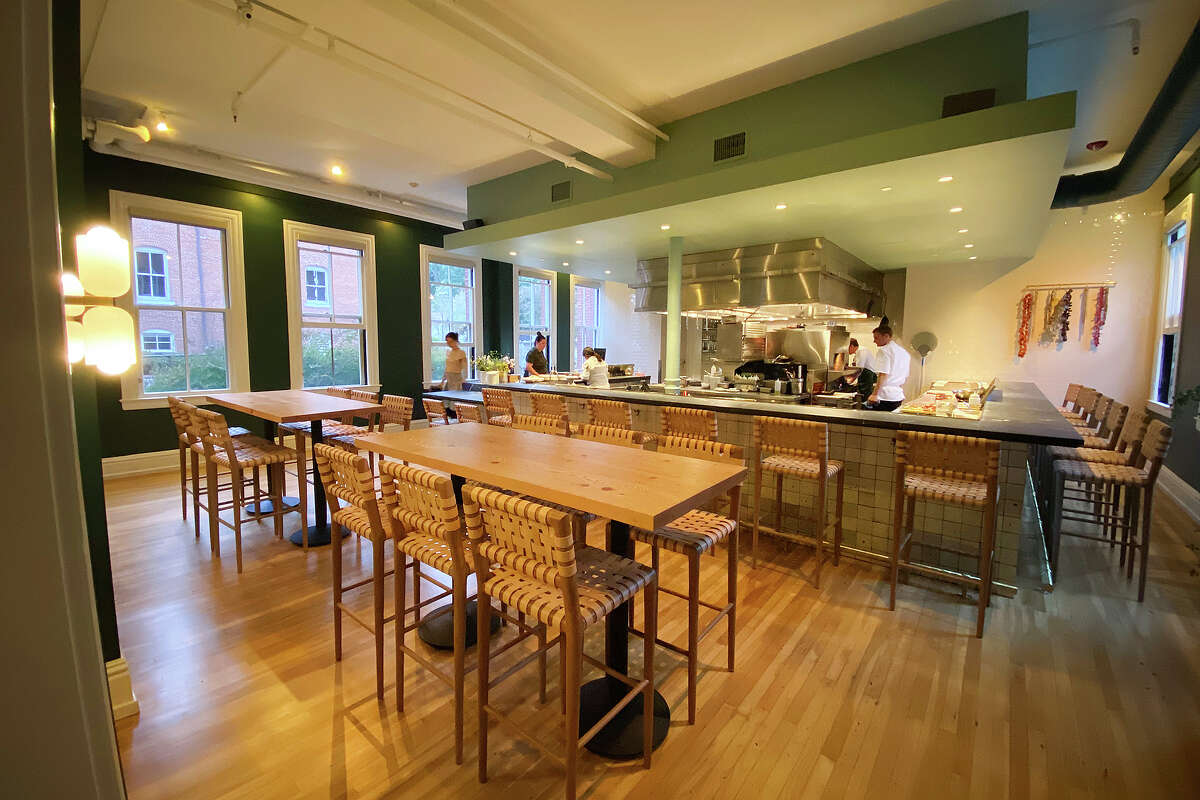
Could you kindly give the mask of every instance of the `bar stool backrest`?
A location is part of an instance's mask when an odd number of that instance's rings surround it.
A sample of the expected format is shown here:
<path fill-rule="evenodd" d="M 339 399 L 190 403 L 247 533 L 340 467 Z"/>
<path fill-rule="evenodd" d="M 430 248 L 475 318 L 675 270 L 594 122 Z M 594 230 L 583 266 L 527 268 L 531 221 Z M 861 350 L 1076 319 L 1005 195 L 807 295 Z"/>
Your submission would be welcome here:
<path fill-rule="evenodd" d="M 1099 396 L 1096 390 L 1086 386 L 1081 387 L 1076 399 L 1076 403 L 1073 410 L 1077 413 L 1087 416 L 1093 408 Z"/>
<path fill-rule="evenodd" d="M 828 424 L 812 421 L 759 416 L 754 418 L 754 442 L 760 458 L 767 455 L 783 455 L 822 459 L 828 456 Z"/>
<path fill-rule="evenodd" d="M 468 403 L 454 403 L 453 407 L 460 423 L 465 422 L 483 423 L 482 411 L 480 407 L 476 405 Z"/>
<path fill-rule="evenodd" d="M 1142 468 L 1144 473 L 1148 476 L 1151 483 L 1155 481 L 1170 444 L 1173 432 L 1170 426 L 1157 418 L 1149 423 L 1144 437 L 1139 446 L 1141 457 L 1144 461 Z"/>
<path fill-rule="evenodd" d="M 314 445 L 313 452 L 319 474 L 331 512 L 335 513 L 341 509 L 341 503 L 345 503 L 367 513 L 373 538 L 385 538 L 388 532 L 379 514 L 379 506 L 376 498 L 372 471 L 367 459 L 359 455 L 323 443 Z"/>
<path fill-rule="evenodd" d="M 1078 396 L 1081 389 L 1083 388 L 1081 384 L 1074 383 L 1070 383 L 1067 388 L 1062 407 L 1065 408 L 1069 408 L 1077 402 Z"/>
<path fill-rule="evenodd" d="M 630 404 L 622 401 L 595 398 L 587 400 L 588 416 L 588 424 L 623 429 L 632 429 L 632 409 Z"/>
<path fill-rule="evenodd" d="M 675 436 L 663 436 L 658 438 L 657 452 L 688 457 L 717 462 L 732 462 L 743 463 L 744 455 L 743 448 L 736 445 L 687 437 Z"/>
<path fill-rule="evenodd" d="M 985 482 L 994 487 L 998 479 L 999 456 L 999 441 L 953 435 L 900 431 L 896 439 L 896 465 L 905 472 L 930 476 L 977 482 Z"/>
<path fill-rule="evenodd" d="M 439 539 L 450 545 L 455 559 L 463 557 L 463 530 L 450 477 L 393 461 L 382 461 L 380 465 L 380 483 L 384 505 L 391 521 L 392 535 L 398 539 L 414 533 Z"/>
<path fill-rule="evenodd" d="M 485 410 L 488 416 L 498 415 L 511 417 L 515 412 L 511 390 L 488 387 L 482 387 L 482 392 Z"/>
<path fill-rule="evenodd" d="M 518 414 L 513 416 L 512 425 L 515 429 L 568 437 L 570 436 L 569 422 L 566 415 L 534 414 L 528 415 Z"/>
<path fill-rule="evenodd" d="M 204 444 L 206 454 L 210 455 L 219 448 L 225 451 L 231 463 L 235 460 L 235 450 L 226 419 L 222 414 L 198 407 L 194 407 L 193 415 L 195 432 Z"/>
<path fill-rule="evenodd" d="M 443 424 L 448 422 L 444 404 L 442 401 L 430 398 L 422 398 L 422 405 L 428 424 L 432 425 L 439 421 Z"/>
<path fill-rule="evenodd" d="M 644 433 L 627 429 L 596 424 L 584 424 L 576 438 L 580 438 L 591 441 L 640 449 L 644 448 Z"/>
<path fill-rule="evenodd" d="M 207 422 L 197 412 L 199 407 L 186 401 L 178 400 L 178 406 L 186 417 L 186 430 L 190 444 L 203 444 L 207 434 Z"/>
<path fill-rule="evenodd" d="M 1093 408 L 1088 420 L 1088 425 L 1095 426 L 1105 420 L 1115 400 L 1107 395 L 1100 394 Z"/>
<path fill-rule="evenodd" d="M 179 398 L 172 396 L 167 396 L 168 404 L 170 413 L 178 435 L 187 437 L 191 423 L 189 413 L 185 407 L 189 404 Z"/>
<path fill-rule="evenodd" d="M 373 404 L 379 404 L 379 393 L 370 390 L 360 389 L 351 389 L 349 392 L 351 399 L 361 402 Z M 351 416 L 367 420 L 369 430 L 375 430 L 379 422 L 380 416 L 380 412 L 367 412 L 352 414 Z"/>
<path fill-rule="evenodd" d="M 681 436 L 715 441 L 718 435 L 716 413 L 703 409 L 666 406 L 661 408 L 661 427 L 663 435 L 672 436 Z"/>
<path fill-rule="evenodd" d="M 1117 444 L 1117 451 L 1128 455 L 1127 465 L 1135 465 L 1140 457 L 1140 447 L 1146 432 L 1150 417 L 1145 413 L 1135 412 L 1127 415 L 1125 423 L 1122 427 Z"/>
<path fill-rule="evenodd" d="M 412 397 L 384 394 L 381 400 L 383 410 L 380 415 L 381 425 L 394 424 L 402 425 L 405 431 L 410 430 L 413 414 L 414 403 Z"/>
<path fill-rule="evenodd" d="M 530 397 L 533 414 L 542 415 L 567 416 L 568 410 L 563 396 L 541 392 L 531 392 Z"/>
<path fill-rule="evenodd" d="M 1129 407 L 1124 404 L 1118 403 L 1114 401 L 1110 405 L 1109 409 L 1099 429 L 1099 435 L 1110 437 L 1111 441 L 1114 445 L 1118 434 L 1122 428 L 1128 415 Z"/>
<path fill-rule="evenodd" d="M 578 608 L 576 578 L 577 566 L 568 514 L 504 493 L 482 487 L 466 486 L 463 493 L 463 511 L 467 534 L 476 554 L 476 564 L 496 563 L 546 587 L 563 593 L 565 609 Z"/>

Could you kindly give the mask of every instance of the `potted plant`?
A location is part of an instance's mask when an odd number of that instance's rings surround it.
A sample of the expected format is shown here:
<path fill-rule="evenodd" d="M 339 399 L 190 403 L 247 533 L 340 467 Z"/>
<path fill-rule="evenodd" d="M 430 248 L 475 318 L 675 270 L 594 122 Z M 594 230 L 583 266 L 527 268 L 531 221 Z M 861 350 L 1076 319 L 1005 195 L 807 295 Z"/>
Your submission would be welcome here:
<path fill-rule="evenodd" d="M 503 356 L 494 350 L 486 354 L 476 357 L 474 363 L 479 374 L 480 381 L 485 384 L 499 384 L 500 376 L 508 372 L 511 364 L 511 359 Z"/>

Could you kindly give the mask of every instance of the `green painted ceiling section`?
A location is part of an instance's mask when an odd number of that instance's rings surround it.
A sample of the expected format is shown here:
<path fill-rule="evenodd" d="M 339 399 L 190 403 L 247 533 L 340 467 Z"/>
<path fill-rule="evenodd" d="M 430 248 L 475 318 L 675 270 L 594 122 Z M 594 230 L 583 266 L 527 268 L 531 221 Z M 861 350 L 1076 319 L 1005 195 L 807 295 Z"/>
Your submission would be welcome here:
<path fill-rule="evenodd" d="M 662 126 L 672 140 L 659 143 L 656 159 L 622 170 L 596 163 L 615 175 L 609 183 L 550 162 L 468 188 L 468 216 L 485 219 L 485 227 L 447 235 L 445 246 L 452 249 L 556 229 L 853 168 L 1014 137 L 1074 127 L 1074 93 L 1025 101 L 1028 16 L 1023 12 L 926 41 L 762 93 Z M 996 87 L 996 108 L 941 120 L 942 99 L 949 94 Z M 747 132 L 747 156 L 719 165 L 712 164 L 712 139 L 741 131 Z M 571 179 L 573 199 L 551 205 L 549 201 L 551 184 Z"/>

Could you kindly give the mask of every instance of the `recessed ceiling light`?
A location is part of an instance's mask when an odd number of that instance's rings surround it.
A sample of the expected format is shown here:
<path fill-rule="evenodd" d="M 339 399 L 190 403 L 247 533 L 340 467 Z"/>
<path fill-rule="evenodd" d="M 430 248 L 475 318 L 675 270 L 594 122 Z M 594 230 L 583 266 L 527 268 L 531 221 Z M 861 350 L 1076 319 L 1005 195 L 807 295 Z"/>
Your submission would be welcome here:
<path fill-rule="evenodd" d="M 664 231 L 669 230 L 671 226 L 668 224 L 662 224 L 661 226 L 660 224 L 660 229 Z"/>
<path fill-rule="evenodd" d="M 963 207 L 957 207 L 957 206 L 949 209 L 949 213 L 959 213 L 963 211 Z"/>
<path fill-rule="evenodd" d="M 155 126 L 156 131 L 166 133 L 164 132 L 169 132 L 170 129 L 168 125 L 165 121 L 158 121 Z"/>
<path fill-rule="evenodd" d="M 514 257 L 518 255 L 517 251 L 509 251 L 508 255 Z"/>
<path fill-rule="evenodd" d="M 977 260 L 977 256 L 971 256 L 970 255 L 969 260 Z"/>
<path fill-rule="evenodd" d="M 966 248 L 973 248 L 974 246 L 974 244 L 972 243 L 968 243 L 963 246 Z"/>
<path fill-rule="evenodd" d="M 968 228 L 961 228 L 956 231 L 960 234 L 963 234 L 968 232 Z"/>
<path fill-rule="evenodd" d="M 569 266 L 569 262 L 565 261 L 563 261 L 561 265 L 565 267 Z"/>
<path fill-rule="evenodd" d="M 339 165 L 334 164 L 331 168 L 330 171 L 332 175 L 337 176 L 343 176 L 343 168 Z"/>
<path fill-rule="evenodd" d="M 953 181 L 953 176 L 946 175 L 948 176 L 942 176 L 938 178 L 938 182 L 945 183 Z"/>
<path fill-rule="evenodd" d="M 582 245 L 584 244 L 584 240 L 580 239 L 576 240 L 575 239 L 575 244 L 578 245 Z"/>
<path fill-rule="evenodd" d="M 788 208 L 787 204 L 783 203 L 779 203 L 775 206 L 776 210 L 784 210 Z"/>
<path fill-rule="evenodd" d="M 613 273 L 611 269 L 606 269 L 605 271 L 604 269 L 604 274 L 608 275 Z"/>
<path fill-rule="evenodd" d="M 891 191 L 893 187 L 889 186 L 882 186 L 884 187 L 880 187 L 880 191 L 886 192 Z"/>

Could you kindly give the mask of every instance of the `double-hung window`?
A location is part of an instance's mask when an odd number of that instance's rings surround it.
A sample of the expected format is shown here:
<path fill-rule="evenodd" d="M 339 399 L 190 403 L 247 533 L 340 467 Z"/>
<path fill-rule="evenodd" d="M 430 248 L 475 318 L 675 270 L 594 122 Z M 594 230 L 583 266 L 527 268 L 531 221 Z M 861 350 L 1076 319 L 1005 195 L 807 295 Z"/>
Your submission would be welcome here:
<path fill-rule="evenodd" d="M 479 260 L 452 254 L 439 248 L 422 245 L 420 250 L 421 258 L 422 296 L 427 299 L 422 304 L 423 347 L 427 357 L 423 359 L 423 375 L 426 382 L 442 381 L 445 374 L 445 365 L 448 348 L 444 340 L 448 332 L 458 333 L 460 347 L 465 351 L 468 361 L 468 377 L 474 377 L 474 359 L 481 348 L 482 324 L 481 269 Z"/>
<path fill-rule="evenodd" d="M 137 332 L 139 364 L 122 376 L 122 405 L 126 408 L 146 408 L 166 405 L 166 395 L 204 394 L 223 390 L 249 389 L 243 273 L 241 212 L 112 190 L 109 197 L 113 228 L 130 240 L 133 291 L 117 301 L 133 315 Z"/>
<path fill-rule="evenodd" d="M 516 277 L 515 297 L 516 319 L 515 334 L 516 350 L 515 357 L 522 372 L 526 355 L 533 347 L 538 331 L 550 338 L 553 331 L 555 312 L 556 272 L 518 267 Z M 547 348 L 546 357 L 553 366 L 553 358 Z"/>
<path fill-rule="evenodd" d="M 296 389 L 335 386 L 378 386 L 378 346 L 375 289 L 375 249 L 374 236 L 284 220 L 283 225 L 287 282 L 291 386 Z"/>
<path fill-rule="evenodd" d="M 1164 230 L 1159 325 L 1154 379 L 1151 401 L 1169 408 L 1174 403 L 1187 264 L 1187 254 L 1190 232 L 1193 195 L 1189 195 L 1165 217 Z"/>
<path fill-rule="evenodd" d="M 572 353 L 572 368 L 577 371 L 582 368 L 583 362 L 582 353 L 583 347 L 596 347 L 600 338 L 601 314 L 601 287 L 599 283 L 575 279 L 573 283 L 573 305 L 572 324 L 573 330 Z"/>

